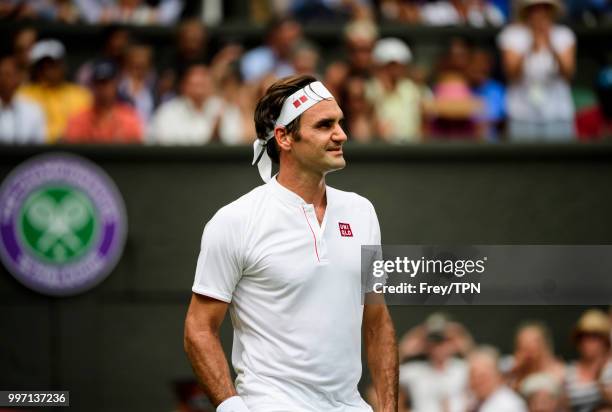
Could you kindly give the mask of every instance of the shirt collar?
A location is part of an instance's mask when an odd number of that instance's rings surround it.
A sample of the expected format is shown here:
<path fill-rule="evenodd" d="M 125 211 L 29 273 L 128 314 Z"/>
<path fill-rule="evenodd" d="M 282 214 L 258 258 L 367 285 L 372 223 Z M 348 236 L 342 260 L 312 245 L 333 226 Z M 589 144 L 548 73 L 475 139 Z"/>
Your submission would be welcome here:
<path fill-rule="evenodd" d="M 299 206 L 307 205 L 308 203 L 297 194 L 280 184 L 277 180 L 278 175 L 274 175 L 269 181 L 266 185 L 268 186 L 273 194 L 282 201 L 292 205 Z M 326 185 L 327 207 L 329 207 L 330 201 L 330 192 Z"/>

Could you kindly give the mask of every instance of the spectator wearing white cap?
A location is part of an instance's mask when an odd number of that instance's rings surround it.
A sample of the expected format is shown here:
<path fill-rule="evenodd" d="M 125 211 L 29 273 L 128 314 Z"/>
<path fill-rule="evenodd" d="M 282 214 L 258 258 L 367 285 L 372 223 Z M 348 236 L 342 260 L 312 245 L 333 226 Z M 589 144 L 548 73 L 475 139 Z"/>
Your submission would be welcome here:
<path fill-rule="evenodd" d="M 45 133 L 45 120 L 42 111 L 38 105 L 16 95 L 21 79 L 21 73 L 16 58 L 10 55 L 4 55 L 0 57 L 0 143 L 13 144 L 44 143 Z"/>
<path fill-rule="evenodd" d="M 31 83 L 22 86 L 19 93 L 24 96 L 30 98 L 41 106 L 45 114 L 47 122 L 46 131 L 46 141 L 53 144 L 64 133 L 69 117 L 87 107 L 91 101 L 91 95 L 86 89 L 65 80 L 65 69 L 63 60 L 65 53 L 65 48 L 61 42 L 51 39 L 38 41 L 32 49 L 30 55 L 32 67 Z"/>
<path fill-rule="evenodd" d="M 557 0 L 519 0 L 517 9 L 519 22 L 504 29 L 497 40 L 502 51 L 504 69 L 509 82 L 507 97 L 507 106 L 511 139 L 517 140 L 571 140 L 574 135 L 574 107 L 570 87 L 570 82 L 576 69 L 576 37 L 569 27 L 555 24 L 555 20 L 563 10 L 562 4 Z"/>
<path fill-rule="evenodd" d="M 412 54 L 409 48 L 402 40 L 395 38 L 385 38 L 378 41 L 374 47 L 373 58 L 376 65 L 376 74 L 368 85 L 366 94 L 368 99 L 374 106 L 377 120 L 377 131 L 380 137 L 387 141 L 400 142 L 413 142 L 419 140 L 422 135 L 422 108 L 424 100 L 429 94 L 426 88 L 420 87 L 406 76 L 407 66 L 412 59 Z"/>

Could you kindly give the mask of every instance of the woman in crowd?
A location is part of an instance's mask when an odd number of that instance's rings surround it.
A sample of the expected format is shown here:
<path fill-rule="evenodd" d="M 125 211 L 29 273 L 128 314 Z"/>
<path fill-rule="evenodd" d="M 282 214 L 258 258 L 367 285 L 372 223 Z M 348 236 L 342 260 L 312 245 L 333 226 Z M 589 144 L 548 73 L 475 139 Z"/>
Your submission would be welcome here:
<path fill-rule="evenodd" d="M 610 357 L 610 319 L 601 310 L 591 309 L 584 313 L 579 320 L 573 334 L 574 342 L 579 355 L 578 360 L 568 366 L 565 382 L 565 389 L 568 406 L 575 412 L 591 412 L 607 406 L 612 406 L 612 361 Z"/>
<path fill-rule="evenodd" d="M 516 334 L 514 354 L 512 364 L 509 372 L 506 377 L 508 385 L 513 389 L 518 390 L 526 378 L 532 374 L 541 373 L 547 374 L 555 379 L 558 383 L 562 383 L 565 372 L 563 364 L 555 356 L 551 338 L 547 328 L 543 324 L 536 322 L 528 322 L 520 326 Z"/>
<path fill-rule="evenodd" d="M 562 6 L 559 0 L 518 0 L 518 8 L 519 22 L 504 29 L 500 35 L 499 42 L 503 57 L 503 64 L 509 85 L 507 97 L 510 135 L 513 140 L 533 140 L 539 138 L 549 140 L 568 140 L 574 136 L 574 109 L 570 87 L 570 82 L 574 74 L 576 65 L 576 39 L 574 33 L 567 27 L 555 24 L 555 19 L 562 13 Z"/>

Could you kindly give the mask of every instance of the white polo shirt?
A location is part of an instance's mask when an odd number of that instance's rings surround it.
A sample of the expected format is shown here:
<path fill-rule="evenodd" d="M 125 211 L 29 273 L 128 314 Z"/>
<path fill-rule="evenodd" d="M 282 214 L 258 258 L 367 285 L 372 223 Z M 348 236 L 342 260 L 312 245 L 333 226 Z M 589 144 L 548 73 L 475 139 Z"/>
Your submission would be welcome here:
<path fill-rule="evenodd" d="M 368 200 L 356 194 L 342 191 L 326 186 L 327 204 L 324 220 L 320 226 L 313 206 L 272 178 L 268 183 L 259 187 L 219 210 L 205 227 L 196 272 L 193 292 L 228 302 L 234 333 L 232 362 L 237 374 L 236 389 L 252 412 L 272 412 L 371 411 L 358 392 L 357 385 L 361 375 L 361 328 L 363 309 L 361 298 L 360 245 L 380 244 L 380 229 L 373 206 Z"/>

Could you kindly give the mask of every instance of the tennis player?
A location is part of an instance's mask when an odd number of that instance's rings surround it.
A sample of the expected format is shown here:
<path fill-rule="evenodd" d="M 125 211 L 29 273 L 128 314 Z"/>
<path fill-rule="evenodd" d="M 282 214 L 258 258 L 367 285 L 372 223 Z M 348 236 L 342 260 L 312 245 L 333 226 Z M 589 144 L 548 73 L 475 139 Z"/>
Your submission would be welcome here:
<path fill-rule="evenodd" d="M 269 88 L 256 107 L 255 121 L 258 138 L 254 144 L 254 162 L 266 183 L 219 210 L 205 227 L 185 327 L 185 348 L 197 377 L 219 412 L 364 412 L 372 410 L 361 397 L 357 389 L 361 374 L 361 338 L 363 333 L 368 363 L 381 412 L 397 412 L 398 362 L 394 328 L 385 304 L 362 304 L 360 245 L 380 244 L 379 224 L 372 204 L 362 196 L 328 187 L 325 182 L 326 173 L 344 168 L 343 145 L 347 138 L 340 124 L 343 114 L 330 92 L 313 77 L 301 75 L 281 79 Z M 233 384 L 218 332 L 228 308 L 234 329 L 232 361 L 237 377 Z M 279 173 L 272 178 L 272 161 L 279 163 Z"/>

